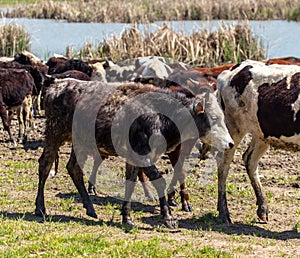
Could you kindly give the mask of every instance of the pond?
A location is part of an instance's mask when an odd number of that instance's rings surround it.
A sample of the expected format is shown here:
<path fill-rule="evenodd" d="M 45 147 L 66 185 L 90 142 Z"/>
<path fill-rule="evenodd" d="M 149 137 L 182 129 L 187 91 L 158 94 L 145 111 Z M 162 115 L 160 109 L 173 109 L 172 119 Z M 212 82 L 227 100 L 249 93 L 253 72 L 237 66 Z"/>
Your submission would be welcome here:
<path fill-rule="evenodd" d="M 31 51 L 44 60 L 56 53 L 57 54 L 65 54 L 67 45 L 72 45 L 75 50 L 81 48 L 85 42 L 92 42 L 95 46 L 106 37 L 110 38 L 114 34 L 120 34 L 124 30 L 130 26 L 130 24 L 118 23 L 68 23 L 63 21 L 36 19 L 17 18 L 19 19 L 2 19 L 2 23 L 16 23 L 24 26 L 31 36 Z M 267 58 L 287 56 L 295 56 L 300 57 L 299 38 L 300 40 L 300 23 L 277 20 L 269 21 L 249 21 L 252 30 L 254 34 L 261 39 L 267 52 Z M 220 28 L 222 21 L 174 21 L 166 23 L 176 31 L 184 31 L 186 35 L 193 32 L 205 29 L 214 30 Z M 154 31 L 165 22 L 155 22 L 145 29 Z M 237 21 L 223 21 L 227 24 L 237 24 Z M 140 29 L 142 30 L 146 27 L 141 25 Z"/>

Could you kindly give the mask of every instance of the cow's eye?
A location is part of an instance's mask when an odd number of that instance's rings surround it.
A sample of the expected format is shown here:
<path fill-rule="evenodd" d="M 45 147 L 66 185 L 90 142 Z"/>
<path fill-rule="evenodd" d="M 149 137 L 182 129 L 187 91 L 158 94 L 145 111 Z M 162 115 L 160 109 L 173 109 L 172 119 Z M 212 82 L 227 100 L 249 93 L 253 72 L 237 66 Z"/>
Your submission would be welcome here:
<path fill-rule="evenodd" d="M 219 118 L 217 116 L 213 115 L 212 114 L 211 118 L 214 122 L 215 121 Z"/>

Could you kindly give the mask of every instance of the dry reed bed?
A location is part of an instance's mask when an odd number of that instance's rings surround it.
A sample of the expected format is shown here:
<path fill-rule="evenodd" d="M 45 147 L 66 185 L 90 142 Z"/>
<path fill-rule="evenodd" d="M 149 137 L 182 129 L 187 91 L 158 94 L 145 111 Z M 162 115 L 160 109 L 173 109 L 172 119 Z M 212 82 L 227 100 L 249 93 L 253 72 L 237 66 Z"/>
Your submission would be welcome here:
<path fill-rule="evenodd" d="M 265 58 L 265 51 L 259 38 L 253 36 L 248 22 L 244 21 L 235 26 L 231 25 L 221 24 L 219 30 L 212 32 L 205 30 L 197 31 L 189 35 L 185 35 L 184 31 L 176 32 L 166 24 L 160 27 L 154 32 L 150 32 L 150 23 L 143 32 L 139 30 L 137 25 L 132 25 L 122 33 L 113 35 L 111 38 L 106 38 L 95 48 L 92 43 L 86 42 L 83 48 L 76 52 L 71 46 L 67 46 L 66 56 L 71 57 L 78 57 L 82 59 L 91 59 L 95 58 L 108 59 L 115 61 L 119 61 L 132 58 L 152 55 L 161 56 L 186 63 L 191 65 L 204 66 L 213 66 L 231 62 L 236 63 L 246 59 L 253 59 L 257 60 Z M 4 56 L 11 57 L 22 50 L 26 50 L 30 51 L 30 36 L 25 30 L 23 26 L 11 23 L 12 24 L 3 24 L 0 28 L 0 56 Z"/>
<path fill-rule="evenodd" d="M 114 61 L 118 61 L 141 56 L 157 55 L 176 60 L 192 65 L 203 66 L 210 66 L 228 63 L 236 63 L 246 59 L 253 59 L 257 60 L 265 58 L 265 51 L 260 40 L 254 36 L 247 21 L 244 21 L 235 26 L 231 25 L 221 24 L 219 30 L 211 32 L 205 30 L 197 31 L 189 35 L 185 35 L 184 32 L 176 32 L 166 24 L 158 28 L 154 33 L 147 29 L 143 32 L 139 30 L 137 25 L 132 25 L 129 29 L 118 35 L 116 34 L 109 38 L 107 38 L 94 49 L 92 43 L 85 43 L 85 45 L 78 53 L 74 53 L 69 49 L 68 56 L 76 56 L 83 59 L 100 58 L 107 58 Z"/>
<path fill-rule="evenodd" d="M 15 55 L 15 54 L 24 50 L 28 50 L 30 45 L 30 34 L 26 31 L 24 27 L 16 24 L 4 24 L 0 26 L 0 56 L 4 56 L 11 57 Z"/>
<path fill-rule="evenodd" d="M 89 0 L 88 2 L 80 1 L 57 1 L 50 0 L 23 5 L 22 4 L 16 5 L 14 9 L 7 11 L 7 17 L 24 17 L 54 19 L 64 19 L 70 22 L 124 22 L 128 23 L 137 22 L 146 22 L 176 20 L 198 20 L 221 19 L 236 19 L 263 20 L 269 19 L 300 20 L 300 0 L 234 0 L 230 1 L 224 0 L 187 0 L 183 1 L 177 0 L 133 0 L 129 1 L 119 0 Z"/>

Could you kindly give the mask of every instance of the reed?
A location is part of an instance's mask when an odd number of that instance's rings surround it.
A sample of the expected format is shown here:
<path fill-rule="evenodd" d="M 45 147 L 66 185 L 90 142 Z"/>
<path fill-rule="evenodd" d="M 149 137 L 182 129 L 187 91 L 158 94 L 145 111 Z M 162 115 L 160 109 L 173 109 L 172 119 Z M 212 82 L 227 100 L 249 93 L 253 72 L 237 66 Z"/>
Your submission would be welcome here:
<path fill-rule="evenodd" d="M 156 55 L 161 56 L 186 63 L 191 65 L 202 66 L 211 66 L 229 63 L 236 63 L 246 59 L 255 59 L 257 60 L 265 58 L 265 51 L 260 40 L 253 36 L 248 22 L 244 21 L 235 26 L 222 23 L 219 30 L 212 32 L 205 30 L 195 32 L 189 35 L 185 35 L 184 31 L 176 32 L 166 24 L 158 28 L 154 33 L 147 29 L 143 32 L 139 30 L 137 25 L 132 25 L 129 29 L 118 35 L 116 34 L 109 38 L 106 37 L 102 42 L 94 48 L 92 43 L 86 42 L 83 48 L 76 52 L 71 48 L 68 49 L 68 56 L 75 56 L 84 59 L 99 58 L 109 59 L 116 61 L 142 56 Z"/>
<path fill-rule="evenodd" d="M 15 54 L 24 50 L 29 50 L 30 48 L 30 34 L 26 32 L 25 28 L 22 26 L 15 24 L 4 24 L 0 26 L 0 56 L 13 57 Z"/>
<path fill-rule="evenodd" d="M 300 0 L 233 0 L 229 1 L 225 0 L 187 0 L 183 1 L 179 0 L 133 0 L 129 1 L 121 0 L 108 0 L 68 1 L 58 1 L 49 0 L 45 1 L 36 1 L 30 4 L 18 4 L 12 9 L 7 10 L 6 17 L 24 17 L 54 19 L 64 19 L 70 22 L 124 22 L 128 23 L 137 22 L 148 22 L 159 21 L 181 20 L 236 19 L 263 20 L 270 19 L 299 20 L 300 16 L 299 12 Z"/>

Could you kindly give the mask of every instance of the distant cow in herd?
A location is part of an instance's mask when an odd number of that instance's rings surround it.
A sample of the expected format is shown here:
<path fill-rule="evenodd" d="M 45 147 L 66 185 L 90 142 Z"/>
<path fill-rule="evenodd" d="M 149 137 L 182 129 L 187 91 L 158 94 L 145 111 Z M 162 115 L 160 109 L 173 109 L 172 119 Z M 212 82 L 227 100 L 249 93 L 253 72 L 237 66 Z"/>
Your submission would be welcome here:
<path fill-rule="evenodd" d="M 26 139 L 26 124 L 23 119 L 28 120 L 27 116 L 29 115 L 30 110 L 30 106 L 24 104 L 31 98 L 32 92 L 35 86 L 34 81 L 30 73 L 23 69 L 6 69 L 0 68 L 0 114 L 4 127 L 4 129 L 8 132 L 10 141 L 16 146 L 16 142 L 11 131 L 9 118 L 8 115 L 8 109 L 13 108 L 11 109 L 18 108 L 19 132 L 19 139 Z"/>
<path fill-rule="evenodd" d="M 252 139 L 247 149 L 243 155 L 246 169 L 256 196 L 258 205 L 257 214 L 262 221 L 268 221 L 268 209 L 267 198 L 262 188 L 258 173 L 258 163 L 260 159 L 270 146 L 292 151 L 300 151 L 300 114 L 299 110 L 300 106 L 300 67 L 295 65 L 279 65 L 275 64 L 269 65 L 264 62 L 247 60 L 220 74 L 218 78 L 217 86 L 219 93 L 220 102 L 224 111 L 227 125 L 230 133 L 235 143 L 234 148 L 226 151 L 218 168 L 218 209 L 220 216 L 224 222 L 231 222 L 226 197 L 226 180 L 228 173 L 236 148 L 242 139 L 247 133 L 251 133 Z"/>
<path fill-rule="evenodd" d="M 77 70 L 82 72 L 86 74 L 90 77 L 91 77 L 93 70 L 91 66 L 86 62 L 83 61 L 79 59 L 72 59 L 74 58 L 69 59 L 64 57 L 58 57 L 54 56 L 50 58 L 49 58 L 46 64 L 48 67 L 48 74 L 52 75 L 53 74 L 57 74 L 65 72 L 69 70 Z"/>
<path fill-rule="evenodd" d="M 186 98 L 184 95 L 161 89 L 136 83 L 131 83 L 123 85 L 118 84 L 106 84 L 99 82 L 85 82 L 69 79 L 65 79 L 54 83 L 48 90 L 45 97 L 45 111 L 46 119 L 45 144 L 43 153 L 39 160 L 39 186 L 36 201 L 36 215 L 45 215 L 44 192 L 44 185 L 59 148 L 65 142 L 72 138 L 73 146 L 67 169 L 82 198 L 88 215 L 93 217 L 97 216 L 85 187 L 81 167 L 86 158 L 91 152 L 91 143 L 96 136 L 96 149 L 102 156 L 121 155 L 127 159 L 126 170 L 125 199 L 122 209 L 122 215 L 123 223 L 131 226 L 135 224 L 130 217 L 130 199 L 133 192 L 133 184 L 139 173 L 144 172 L 158 191 L 161 213 L 167 226 L 171 228 L 175 226 L 171 211 L 165 197 L 165 181 L 154 164 L 158 157 L 165 152 L 172 153 L 182 141 L 195 141 L 198 137 L 209 144 L 214 143 L 221 150 L 233 147 L 233 143 L 225 125 L 223 115 L 216 98 L 209 90 L 203 89 L 202 94 L 193 98 Z M 173 100 L 178 104 L 176 109 L 172 108 L 168 111 L 173 118 L 175 117 L 185 125 L 182 133 L 170 118 L 162 114 L 154 112 L 156 102 L 168 106 Z M 146 108 L 133 122 L 128 133 L 117 133 L 112 136 L 113 122 L 117 121 L 118 128 L 123 130 L 131 115 Z M 73 121 L 75 111 L 87 122 Z M 96 134 L 85 133 L 86 128 L 90 123 Z M 139 158 L 128 154 L 131 147 Z M 74 135 L 74 127 L 79 133 Z M 162 136 L 165 140 L 156 140 Z M 75 155 L 76 149 L 81 155 Z M 125 113 L 123 106 L 128 106 Z M 95 127 L 90 122 L 95 120 Z M 192 129 L 194 124 L 196 133 Z M 117 145 L 119 152 L 115 149 Z M 155 141 L 153 137 L 158 137 Z"/>

